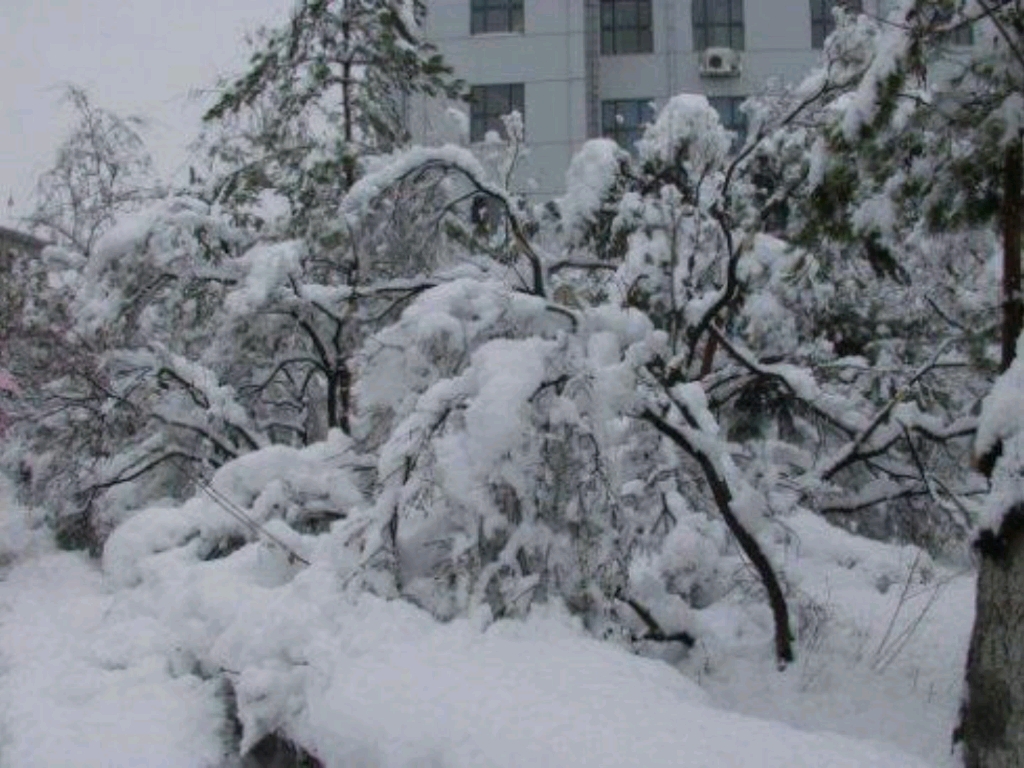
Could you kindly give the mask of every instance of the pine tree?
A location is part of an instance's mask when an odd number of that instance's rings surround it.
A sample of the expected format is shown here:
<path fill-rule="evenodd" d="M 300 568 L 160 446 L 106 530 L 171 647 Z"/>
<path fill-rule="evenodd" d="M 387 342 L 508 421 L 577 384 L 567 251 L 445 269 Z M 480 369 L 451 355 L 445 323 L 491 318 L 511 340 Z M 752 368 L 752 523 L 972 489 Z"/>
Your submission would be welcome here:
<path fill-rule="evenodd" d="M 898 237 L 916 229 L 940 233 L 998 226 L 1002 241 L 1001 353 L 998 367 L 1007 372 L 995 391 L 1005 391 L 1016 379 L 1014 361 L 1024 318 L 1021 294 L 1021 220 L 1024 215 L 1022 129 L 1024 118 L 1024 8 L 1021 3 L 954 0 L 904 0 L 876 35 L 875 45 L 842 101 L 835 102 L 837 116 L 827 140 L 830 155 L 814 200 L 813 231 L 858 239 L 878 264 L 899 269 Z M 976 620 L 967 665 L 967 696 L 957 737 L 963 739 L 968 768 L 1006 768 L 1024 763 L 1024 679 L 1020 672 L 1024 641 L 1021 618 L 1024 614 L 1024 513 L 1016 506 L 982 519 L 978 548 L 981 554 Z M 994 396 L 982 421 L 977 446 L 982 470 L 998 479 L 990 506 L 1019 496 L 1019 479 L 1011 446 L 1017 437 L 1009 431 L 983 440 L 985 419 L 1003 421 L 1016 400 Z M 953 49 L 953 34 L 969 27 L 982 38 L 975 47 Z M 887 216 L 864 216 L 864 201 L 875 201 Z"/>
<path fill-rule="evenodd" d="M 411 98 L 422 97 L 456 97 L 461 87 L 434 47 L 418 35 L 426 12 L 423 0 L 301 0 L 286 26 L 259 32 L 248 71 L 229 83 L 203 120 L 224 129 L 211 146 L 214 159 L 214 194 L 220 200 L 244 206 L 269 191 L 288 202 L 291 234 L 304 234 L 336 211 L 339 200 L 360 175 L 359 161 L 364 155 L 389 152 L 410 140 L 405 115 Z"/>

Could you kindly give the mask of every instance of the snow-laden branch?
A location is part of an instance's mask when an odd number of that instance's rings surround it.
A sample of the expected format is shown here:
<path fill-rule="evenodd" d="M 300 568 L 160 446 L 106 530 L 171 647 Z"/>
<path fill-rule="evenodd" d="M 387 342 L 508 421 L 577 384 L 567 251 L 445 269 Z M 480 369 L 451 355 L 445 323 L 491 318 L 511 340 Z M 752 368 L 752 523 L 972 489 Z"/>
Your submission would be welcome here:
<path fill-rule="evenodd" d="M 525 222 L 518 203 L 506 190 L 488 180 L 488 175 L 480 161 L 467 149 L 451 145 L 442 147 L 417 147 L 401 153 L 382 163 L 379 168 L 368 173 L 353 186 L 342 201 L 340 212 L 347 231 L 355 231 L 372 211 L 374 202 L 404 181 L 433 171 L 457 177 L 468 184 L 478 193 L 498 202 L 501 206 L 511 229 L 516 244 L 531 265 L 533 279 L 531 290 L 537 296 L 546 296 L 545 263 L 526 231 Z"/>

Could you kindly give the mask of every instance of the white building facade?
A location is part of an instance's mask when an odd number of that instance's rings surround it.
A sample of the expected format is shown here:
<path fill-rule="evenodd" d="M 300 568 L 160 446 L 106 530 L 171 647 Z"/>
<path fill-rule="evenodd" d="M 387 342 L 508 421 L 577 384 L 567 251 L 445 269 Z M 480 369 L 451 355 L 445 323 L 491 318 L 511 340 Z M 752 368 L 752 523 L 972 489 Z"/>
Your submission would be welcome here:
<path fill-rule="evenodd" d="M 471 86 L 470 141 L 480 141 L 488 130 L 501 128 L 500 116 L 516 108 L 523 116 L 529 153 L 517 175 L 522 189 L 544 197 L 560 194 L 564 187 L 564 173 L 572 156 L 589 137 L 610 136 L 630 148 L 657 107 L 673 95 L 685 92 L 706 94 L 728 128 L 743 131 L 742 100 L 764 89 L 770 77 L 793 83 L 820 61 L 822 43 L 835 21 L 831 10 L 837 2 L 852 10 L 878 12 L 878 0 L 427 0 L 426 37 L 437 45 L 457 76 Z M 444 117 L 436 110 L 422 108 L 410 115 L 414 135 L 422 137 L 446 133 L 436 122 Z"/>

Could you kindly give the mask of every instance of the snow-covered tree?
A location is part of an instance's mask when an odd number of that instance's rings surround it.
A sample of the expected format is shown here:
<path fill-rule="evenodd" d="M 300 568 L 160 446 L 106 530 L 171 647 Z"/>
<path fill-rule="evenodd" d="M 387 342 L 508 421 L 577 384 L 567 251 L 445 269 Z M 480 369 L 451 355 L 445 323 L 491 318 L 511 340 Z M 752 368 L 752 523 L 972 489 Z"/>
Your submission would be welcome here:
<path fill-rule="evenodd" d="M 388 591 L 407 594 L 447 616 L 483 601 L 499 612 L 517 610 L 507 596 L 552 590 L 608 618 L 616 604 L 637 605 L 663 636 L 673 564 L 656 567 L 657 590 L 630 565 L 639 553 L 660 551 L 673 524 L 693 529 L 685 515 L 721 520 L 753 564 L 775 613 L 776 651 L 781 663 L 793 658 L 787 599 L 764 536 L 774 523 L 802 505 L 840 519 L 863 510 L 924 499 L 938 509 L 934 519 L 953 537 L 965 527 L 963 495 L 979 491 L 942 452 L 949 445 L 964 452 L 974 421 L 961 417 L 983 390 L 970 376 L 966 338 L 954 345 L 933 329 L 956 321 L 949 308 L 934 310 L 925 298 L 937 284 L 961 291 L 956 309 L 971 307 L 962 287 L 929 279 L 924 256 L 940 251 L 952 267 L 954 245 L 922 235 L 905 248 L 905 276 L 876 269 L 868 258 L 843 260 L 845 241 L 795 251 L 763 231 L 776 211 L 789 205 L 803 228 L 812 217 L 796 206 L 813 196 L 816 182 L 813 131 L 828 129 L 828 96 L 851 87 L 853 79 L 812 83 L 768 103 L 739 153 L 703 97 L 677 97 L 666 106 L 632 158 L 603 139 L 585 145 L 568 172 L 568 194 L 555 205 L 534 209 L 516 198 L 467 151 L 451 147 L 398 153 L 354 186 L 342 207 L 348 222 L 359 222 L 387 189 L 428 172 L 443 174 L 465 194 L 489 199 L 500 215 L 509 249 L 490 253 L 482 245 L 459 274 L 463 282 L 430 290 L 414 303 L 400 323 L 375 335 L 366 348 L 356 388 L 362 427 L 381 447 L 377 517 L 363 540 L 368 563 L 389 573 Z M 549 489 L 587 485 L 578 474 L 600 456 L 595 474 L 613 479 L 598 506 L 603 553 L 613 578 L 579 577 L 574 583 L 603 584 L 602 600 L 580 601 L 555 573 L 568 573 L 572 547 L 552 573 L 530 554 L 573 506 Z M 592 327 L 623 311 L 642 324 L 616 340 L 619 389 L 597 398 L 578 382 L 596 380 Z M 508 391 L 510 409 L 490 417 L 497 425 L 514 419 L 516 438 L 492 460 L 476 464 L 453 457 L 489 457 L 481 399 L 489 404 L 503 379 L 495 373 L 515 357 L 525 381 Z M 837 330 L 837 304 L 862 309 L 844 284 L 851 276 L 879 296 L 873 320 L 882 338 L 848 317 L 846 330 Z M 765 163 L 781 145 L 791 164 L 768 169 L 786 184 L 766 183 Z M 552 420 L 548 409 L 567 400 L 580 421 Z M 975 282 L 984 269 L 974 264 L 952 268 Z M 572 462 L 541 460 L 554 443 Z M 458 229 L 459 208 L 442 206 L 439 210 Z M 636 595 L 642 582 L 647 602 L 662 606 L 652 613 Z M 608 422 L 630 424 L 609 437 Z M 986 240 L 958 242 L 984 251 Z M 677 621 L 686 602 L 675 592 Z M 538 519 L 549 526 L 537 539 Z"/>
<path fill-rule="evenodd" d="M 962 307 L 937 293 L 925 297 L 948 326 L 944 335 L 951 344 L 973 346 L 978 361 L 992 360 L 985 331 L 1001 326 L 1000 368 L 1007 369 L 986 404 L 977 439 L 981 468 L 1005 479 L 1015 472 L 1012 455 L 998 456 L 1013 445 L 1014 428 L 1006 432 L 992 426 L 1012 414 L 1013 363 L 1024 316 L 1021 294 L 1021 219 L 1024 212 L 1022 134 L 1024 60 L 1021 56 L 1024 13 L 1019 3 L 905 1 L 899 4 L 883 26 L 863 21 L 866 54 L 847 93 L 832 103 L 832 123 L 821 144 L 814 227 L 858 240 L 892 269 L 906 270 L 904 241 L 909 233 L 966 231 L 998 226 L 1002 244 L 1000 300 L 990 285 L 987 301 L 977 304 L 973 323 L 964 325 Z M 1024 754 L 1019 734 L 1024 704 L 1014 659 L 999 650 L 1019 647 L 1022 640 L 1016 618 L 1022 612 L 1013 595 L 1020 592 L 1019 573 L 1024 551 L 1015 525 L 1015 497 L 998 492 L 986 503 L 998 513 L 981 515 L 981 558 L 977 618 L 967 669 L 968 692 L 962 727 L 966 765 L 982 768 L 1020 764 Z M 981 44 L 957 51 L 950 44 L 950 32 L 962 25 L 971 25 Z M 924 258 L 910 263 L 934 274 L 953 265 L 945 259 Z"/>
<path fill-rule="evenodd" d="M 426 10 L 422 0 L 300 0 L 286 25 L 276 29 L 263 29 L 257 36 L 248 72 L 227 84 L 204 118 L 210 127 L 213 197 L 252 212 L 252 204 L 276 198 L 287 203 L 289 232 L 296 235 L 319 230 L 331 217 L 340 200 L 362 172 L 360 165 L 363 155 L 386 153 L 408 141 L 405 113 L 409 99 L 419 96 L 455 96 L 460 88 L 435 48 L 420 37 L 420 25 Z"/>
<path fill-rule="evenodd" d="M 222 294 L 236 278 L 229 264 L 244 242 L 242 234 L 211 214 L 206 204 L 185 198 L 170 198 L 122 221 L 99 240 L 90 258 L 71 250 L 48 247 L 26 277 L 34 288 L 19 320 L 34 352 L 19 358 L 30 384 L 24 399 L 28 406 L 18 430 L 28 449 L 25 465 L 30 470 L 34 501 L 46 501 L 57 517 L 84 512 L 87 519 L 101 492 L 160 467 L 163 471 L 146 478 L 151 492 L 140 499 L 172 495 L 191 486 L 172 457 L 188 462 L 218 456 L 216 444 L 230 445 L 243 435 L 209 413 L 197 419 L 200 402 L 215 410 L 224 398 L 204 389 L 219 383 L 202 360 L 218 368 L 221 361 L 209 354 L 221 319 Z M 183 444 L 171 435 L 190 436 Z"/>
<path fill-rule="evenodd" d="M 157 185 L 151 160 L 139 131 L 143 124 L 141 118 L 124 117 L 95 105 L 83 88 L 69 85 L 64 98 L 73 111 L 75 122 L 69 135 L 58 148 L 53 166 L 42 174 L 37 183 L 34 208 L 27 218 L 28 225 L 46 240 L 75 250 L 88 257 L 98 238 L 113 225 L 118 215 L 137 209 L 155 194 Z"/>
<path fill-rule="evenodd" d="M 400 6 L 353 2 L 301 4 L 292 27 L 268 34 L 251 72 L 223 97 L 214 118 L 251 116 L 264 107 L 278 122 L 264 145 L 235 143 L 236 158 L 215 195 L 173 195 L 107 232 L 89 257 L 53 250 L 38 268 L 39 305 L 58 318 L 69 369 L 43 383 L 43 401 L 53 405 L 27 434 L 37 457 L 35 482 L 76 511 L 102 508 L 109 525 L 151 500 L 208 488 L 204 478 L 302 453 L 346 474 L 344 498 L 322 501 L 334 524 L 328 540 L 300 542 L 287 514 L 273 535 L 304 547 L 330 547 L 334 572 L 350 587 L 410 600 L 446 619 L 465 614 L 520 615 L 542 600 L 563 601 L 595 632 L 633 640 L 691 644 L 702 630 L 694 615 L 741 587 L 767 605 L 775 656 L 782 667 L 794 658 L 793 588 L 780 555 L 789 520 L 818 512 L 850 529 L 941 546 L 970 526 L 971 497 L 984 490 L 964 461 L 985 381 L 993 235 L 974 225 L 949 233 L 925 226 L 910 197 L 885 197 L 872 186 L 882 178 L 841 129 L 884 39 L 870 19 L 845 19 L 826 48 L 827 66 L 802 85 L 753 100 L 746 143 L 737 146 L 704 96 L 670 99 L 632 156 L 605 139 L 588 142 L 570 165 L 564 198 L 538 206 L 509 190 L 521 122 L 509 117 L 510 150 L 492 163 L 461 147 L 407 148 L 344 98 L 362 90 L 369 70 L 344 46 L 328 52 L 309 30 L 360 36 Z M 276 487 L 259 507 L 324 499 L 314 471 L 303 470 L 284 492 Z M 195 543 L 191 517 L 168 545 L 223 558 L 237 545 L 227 536 Z M 279 220 L 265 217 L 263 191 L 285 196 L 290 208 Z M 322 127 L 310 116 L 318 99 L 337 111 L 338 121 Z M 256 481 L 236 504 L 249 515 L 263 492 Z M 393 43 L 422 64 L 423 50 Z M 923 509 L 920 525 L 897 521 Z M 80 280 L 63 279 L 77 264 Z"/>
<path fill-rule="evenodd" d="M 992 491 L 986 501 L 977 547 L 981 555 L 974 626 L 967 663 L 966 695 L 956 736 L 965 743 L 965 764 L 971 768 L 1003 767 L 1018 764 L 1024 753 L 1024 741 L 1020 733 L 1024 703 L 1024 687 L 1017 671 L 1024 642 L 1021 627 L 1024 605 L 1021 588 L 1024 581 L 1024 485 L 1022 481 L 1022 433 L 1020 415 L 1024 410 L 1024 380 L 1021 354 L 1024 349 L 1019 341 L 1016 357 L 1008 370 L 1001 375 L 984 401 L 975 447 L 979 456 L 996 456 L 991 465 Z"/>

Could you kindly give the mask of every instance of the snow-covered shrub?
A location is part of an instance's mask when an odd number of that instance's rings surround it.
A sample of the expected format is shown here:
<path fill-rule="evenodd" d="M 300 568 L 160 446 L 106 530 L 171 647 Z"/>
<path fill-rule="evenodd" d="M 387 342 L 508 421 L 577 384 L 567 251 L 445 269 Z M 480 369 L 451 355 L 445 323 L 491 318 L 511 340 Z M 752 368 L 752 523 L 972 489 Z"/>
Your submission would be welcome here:
<path fill-rule="evenodd" d="M 158 564 L 160 554 L 194 563 L 221 558 L 255 540 L 275 550 L 282 566 L 293 567 L 309 559 L 312 539 L 336 521 L 357 518 L 367 502 L 359 488 L 353 465 L 359 463 L 348 438 L 334 430 L 325 441 L 300 449 L 281 445 L 265 447 L 228 462 L 191 498 L 179 506 L 146 507 L 118 525 L 107 539 L 103 551 L 104 572 L 119 585 L 130 586 L 139 583 Z"/>
<path fill-rule="evenodd" d="M 389 571 L 393 588 L 447 618 L 486 604 L 496 616 L 523 613 L 534 601 L 561 598 L 585 614 L 608 609 L 615 595 L 627 587 L 625 563 L 638 530 L 653 525 L 652 510 L 636 510 L 638 518 L 624 511 L 619 489 L 635 470 L 623 452 L 629 431 L 628 412 L 635 395 L 635 363 L 652 330 L 639 313 L 608 309 L 580 314 L 577 329 L 539 298 L 519 294 L 493 282 L 459 280 L 424 293 L 406 312 L 399 323 L 368 340 L 357 395 L 371 432 L 381 419 L 389 423 L 389 439 L 380 447 L 375 529 L 366 544 L 369 565 Z"/>

